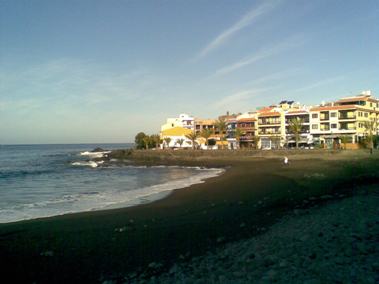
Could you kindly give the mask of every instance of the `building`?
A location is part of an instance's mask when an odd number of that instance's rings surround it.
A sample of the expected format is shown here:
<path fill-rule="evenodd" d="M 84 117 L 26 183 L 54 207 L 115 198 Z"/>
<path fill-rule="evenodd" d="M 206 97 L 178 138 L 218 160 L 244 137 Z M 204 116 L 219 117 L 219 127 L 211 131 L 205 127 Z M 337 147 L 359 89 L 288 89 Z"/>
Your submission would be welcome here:
<path fill-rule="evenodd" d="M 310 114 L 309 109 L 305 108 L 300 108 L 290 109 L 285 112 L 285 123 L 286 145 L 288 147 L 296 147 L 296 139 L 295 135 L 291 129 L 291 121 L 296 120 L 301 122 L 301 130 L 299 134 L 299 138 L 298 145 L 300 147 L 313 147 L 313 137 L 310 131 Z"/>
<path fill-rule="evenodd" d="M 195 131 L 198 135 L 199 134 L 204 130 L 211 130 L 213 133 L 215 130 L 215 126 L 216 120 L 214 119 L 197 119 L 199 118 L 195 119 Z"/>
<path fill-rule="evenodd" d="M 275 107 L 271 106 L 271 107 L 264 108 L 258 111 L 258 133 L 260 140 L 260 149 L 278 149 L 284 146 L 286 138 L 285 129 L 285 113 L 283 109 L 279 107 Z"/>
<path fill-rule="evenodd" d="M 328 148 L 338 147 L 341 141 L 341 137 L 343 137 L 347 140 L 349 148 L 358 148 L 358 144 L 364 140 L 368 136 L 371 131 L 374 134 L 378 134 L 379 101 L 372 96 L 371 93 L 363 93 L 357 96 L 342 98 L 331 104 L 314 107 L 310 109 L 310 122 L 311 126 L 310 130 L 316 143 L 323 145 L 323 147 Z"/>
<path fill-rule="evenodd" d="M 258 144 L 259 140 L 257 130 L 257 113 L 255 112 L 247 112 L 237 117 L 237 127 L 242 133 L 240 140 L 239 146 L 242 148 L 258 148 Z"/>
<path fill-rule="evenodd" d="M 180 114 L 179 117 L 175 118 L 169 118 L 165 121 L 167 122 L 161 126 L 161 131 L 176 127 L 180 127 L 189 129 L 193 130 L 194 128 L 194 117 L 191 116 L 183 113 L 184 114 Z"/>
<path fill-rule="evenodd" d="M 343 140 L 348 148 L 358 148 L 360 143 L 366 143 L 368 136 L 379 134 L 379 100 L 372 96 L 371 91 L 367 91 L 355 96 L 342 98 L 333 102 L 312 107 L 302 106 L 294 101 L 284 100 L 277 105 L 259 108 L 256 112 L 249 112 L 242 114 L 228 114 L 220 116 L 218 120 L 224 120 L 227 128 L 221 133 L 217 126 L 217 119 L 196 119 L 186 114 L 180 114 L 178 118 L 169 118 L 161 128 L 161 136 L 173 137 L 169 147 L 177 147 L 177 139 L 184 139 L 184 147 L 193 147 L 184 136 L 195 131 L 198 135 L 204 130 L 210 130 L 212 134 L 209 138 L 210 145 L 215 147 L 205 147 L 205 139 L 199 138 L 198 143 L 201 148 L 222 148 L 235 149 L 241 147 L 267 149 L 278 149 L 284 147 L 295 147 L 296 143 L 295 134 L 290 126 L 293 120 L 301 121 L 301 129 L 298 143 L 299 147 L 311 147 L 316 144 L 326 148 L 338 148 Z M 236 137 L 237 128 L 243 134 Z M 171 132 L 166 132 L 171 129 L 176 129 Z"/>
<path fill-rule="evenodd" d="M 187 129 L 189 128 L 178 127 L 174 127 L 172 128 L 166 129 L 161 131 L 160 136 L 160 137 L 163 141 L 162 145 L 161 143 L 161 148 L 192 148 L 192 141 L 185 136 L 193 133 L 193 130 Z M 169 143 L 168 143 L 164 140 L 169 137 Z"/>

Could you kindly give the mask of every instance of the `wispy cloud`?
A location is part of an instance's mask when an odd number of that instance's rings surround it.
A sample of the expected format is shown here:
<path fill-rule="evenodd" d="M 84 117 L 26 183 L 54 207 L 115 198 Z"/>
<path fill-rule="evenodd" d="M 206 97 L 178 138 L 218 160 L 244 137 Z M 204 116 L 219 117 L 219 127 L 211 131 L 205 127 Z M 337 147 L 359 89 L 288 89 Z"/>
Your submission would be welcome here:
<path fill-rule="evenodd" d="M 271 73 L 254 79 L 249 84 L 249 86 L 255 86 L 263 84 L 267 84 L 269 82 L 272 86 L 272 82 L 278 80 L 282 80 L 285 78 L 292 76 L 299 73 L 302 69 L 303 68 L 297 67 L 293 67 L 295 68 L 290 68 Z"/>
<path fill-rule="evenodd" d="M 291 91 L 291 93 L 298 93 L 312 90 L 317 88 L 320 87 L 331 84 L 335 82 L 340 81 L 345 79 L 345 76 L 337 76 L 335 77 L 329 78 L 315 82 L 297 89 Z"/>
<path fill-rule="evenodd" d="M 234 24 L 222 32 L 215 38 L 204 48 L 201 51 L 196 57 L 196 59 L 202 58 L 215 49 L 224 44 L 232 38 L 235 33 L 249 25 L 260 17 L 266 14 L 278 5 L 281 1 L 265 1 L 260 5 L 252 9 Z"/>
<path fill-rule="evenodd" d="M 252 55 L 246 58 L 229 65 L 223 67 L 217 70 L 211 77 L 219 76 L 227 74 L 249 65 L 251 65 L 259 61 L 276 55 L 289 50 L 296 47 L 303 45 L 305 41 L 304 37 L 298 36 L 293 36 L 286 40 L 272 47 L 259 50 L 259 51 Z"/>
<path fill-rule="evenodd" d="M 258 88 L 243 90 L 234 93 L 230 95 L 226 96 L 217 102 L 213 105 L 215 108 L 219 110 L 226 109 L 231 110 L 229 109 L 243 110 L 248 104 L 249 106 L 249 100 L 254 97 L 261 95 L 272 89 L 271 87 L 269 88 Z"/>
<path fill-rule="evenodd" d="M 101 67 L 89 62 L 80 61 L 71 59 L 59 59 L 32 66 L 21 71 L 13 70 L 0 70 L 0 100 L 2 95 L 6 94 L 2 101 L 2 105 L 5 105 L 10 108 L 20 110 L 27 106 L 27 110 L 49 106 L 49 109 L 66 107 L 67 111 L 72 111 L 73 107 L 93 107 L 107 103 L 117 106 L 121 104 L 127 105 L 128 102 L 133 102 L 146 100 L 152 93 L 152 91 L 160 87 L 161 81 L 148 72 L 141 70 L 134 70 L 115 74 L 115 73 L 103 71 Z"/>

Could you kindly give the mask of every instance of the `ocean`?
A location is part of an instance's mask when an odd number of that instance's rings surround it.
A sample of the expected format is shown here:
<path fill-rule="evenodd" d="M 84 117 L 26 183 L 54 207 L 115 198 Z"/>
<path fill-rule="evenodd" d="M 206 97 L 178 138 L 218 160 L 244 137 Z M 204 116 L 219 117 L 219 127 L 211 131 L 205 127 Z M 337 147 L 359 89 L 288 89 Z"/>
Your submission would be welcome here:
<path fill-rule="evenodd" d="M 204 179 L 218 175 L 223 170 L 217 169 L 207 169 L 196 167 L 162 166 L 148 167 L 126 165 L 112 159 L 110 163 L 102 163 L 91 161 L 94 156 L 100 156 L 105 153 L 93 154 L 89 152 L 97 147 L 108 150 L 132 147 L 132 144 L 75 144 L 57 145 L 0 145 L 0 223 L 5 223 L 37 218 L 87 211 L 126 207 L 149 202 L 165 197 L 174 189 L 186 187 L 192 184 L 201 183 Z"/>

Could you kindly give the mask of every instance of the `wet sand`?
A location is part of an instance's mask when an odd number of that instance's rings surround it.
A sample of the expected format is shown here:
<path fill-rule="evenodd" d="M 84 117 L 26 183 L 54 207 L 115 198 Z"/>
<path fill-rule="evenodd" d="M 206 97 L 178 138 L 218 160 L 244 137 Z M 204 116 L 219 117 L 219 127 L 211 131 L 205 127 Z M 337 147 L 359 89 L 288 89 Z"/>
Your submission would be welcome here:
<path fill-rule="evenodd" d="M 323 157 L 318 154 L 299 157 L 290 157 L 290 166 L 285 166 L 279 156 L 270 158 L 254 157 L 247 159 L 220 159 L 200 160 L 184 163 L 228 167 L 224 174 L 188 188 L 176 190 L 166 198 L 152 203 L 128 208 L 74 214 L 0 225 L 0 253 L 2 260 L 1 272 L 4 277 L 24 283 L 101 282 L 105 280 L 123 281 L 126 274 L 134 273 L 138 275 L 143 274 L 149 277 L 167 270 L 175 263 L 185 261 L 213 250 L 228 243 L 263 234 L 269 227 L 294 210 L 316 206 L 352 195 L 357 185 L 379 185 L 378 159 L 377 155 L 371 156 L 365 154 Z"/>

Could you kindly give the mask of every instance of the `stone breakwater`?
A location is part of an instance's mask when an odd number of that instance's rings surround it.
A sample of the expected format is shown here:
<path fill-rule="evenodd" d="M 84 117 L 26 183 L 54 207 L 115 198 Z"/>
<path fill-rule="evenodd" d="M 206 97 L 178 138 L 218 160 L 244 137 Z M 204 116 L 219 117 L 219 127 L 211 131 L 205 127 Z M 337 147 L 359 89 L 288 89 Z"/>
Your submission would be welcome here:
<path fill-rule="evenodd" d="M 125 279 L 127 283 L 379 283 L 379 249 L 378 245 L 379 227 L 379 189 L 374 185 L 359 189 L 359 194 L 319 207 L 304 209 L 297 209 L 291 214 L 283 218 L 263 234 L 253 238 L 227 244 L 220 248 L 203 256 L 196 257 L 188 261 L 175 264 L 169 271 L 161 271 L 161 263 L 151 263 L 145 273 L 138 276 L 133 274 L 127 275 Z"/>

